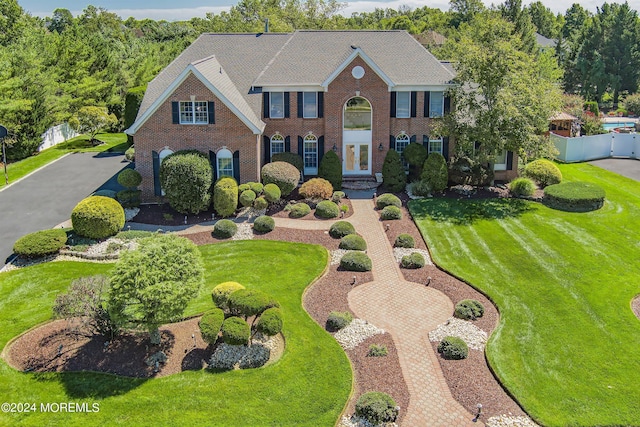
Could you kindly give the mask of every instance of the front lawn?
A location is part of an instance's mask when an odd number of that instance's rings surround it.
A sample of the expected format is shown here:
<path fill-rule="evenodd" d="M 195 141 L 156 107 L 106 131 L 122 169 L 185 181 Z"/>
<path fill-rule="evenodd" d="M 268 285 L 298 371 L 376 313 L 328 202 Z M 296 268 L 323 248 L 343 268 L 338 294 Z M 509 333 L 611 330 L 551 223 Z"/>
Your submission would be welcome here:
<path fill-rule="evenodd" d="M 566 181 L 590 181 L 606 189 L 607 201 L 602 210 L 586 213 L 569 213 L 550 209 L 540 204 L 518 200 L 478 200 L 428 199 L 411 202 L 410 209 L 438 265 L 469 282 L 492 298 L 501 311 L 501 321 L 491 338 L 487 348 L 487 358 L 498 377 L 531 416 L 545 426 L 640 425 L 640 356 L 640 323 L 630 309 L 630 301 L 640 290 L 640 183 L 587 164 L 559 165 Z"/>
<path fill-rule="evenodd" d="M 206 285 L 198 299 L 192 302 L 185 315 L 194 315 L 213 307 L 210 292 L 217 283 L 231 280 L 240 282 L 248 288 L 262 289 L 281 303 L 285 316 L 284 334 L 286 341 L 286 351 L 278 362 L 265 368 L 212 374 L 207 371 L 188 372 L 152 380 L 124 378 L 106 374 L 88 373 L 40 374 L 16 372 L 4 362 L 0 362 L 0 393 L 6 401 L 44 403 L 49 402 L 99 402 L 99 413 L 79 414 L 58 413 L 0 414 L 0 425 L 113 425 L 244 426 L 295 425 L 304 426 L 333 426 L 350 394 L 352 377 L 350 365 L 344 352 L 333 338 L 314 322 L 302 308 L 302 295 L 306 287 L 321 274 L 327 263 L 327 251 L 319 246 L 266 241 L 243 241 L 201 246 L 206 268 Z M 32 267 L 14 272 L 0 274 L 0 342 L 3 347 L 8 339 L 50 317 L 52 304 L 56 294 L 65 289 L 73 278 L 92 274 L 107 273 L 110 265 L 73 262 L 57 262 Z"/>

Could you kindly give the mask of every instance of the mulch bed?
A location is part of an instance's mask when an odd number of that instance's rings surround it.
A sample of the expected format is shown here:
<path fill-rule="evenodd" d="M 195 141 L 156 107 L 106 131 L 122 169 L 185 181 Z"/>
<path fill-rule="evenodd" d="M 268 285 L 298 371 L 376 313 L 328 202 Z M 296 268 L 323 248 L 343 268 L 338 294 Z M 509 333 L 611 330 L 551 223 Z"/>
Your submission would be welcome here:
<path fill-rule="evenodd" d="M 640 320 L 640 295 L 637 295 L 631 302 L 631 306 L 632 310 L 636 317 Z"/>

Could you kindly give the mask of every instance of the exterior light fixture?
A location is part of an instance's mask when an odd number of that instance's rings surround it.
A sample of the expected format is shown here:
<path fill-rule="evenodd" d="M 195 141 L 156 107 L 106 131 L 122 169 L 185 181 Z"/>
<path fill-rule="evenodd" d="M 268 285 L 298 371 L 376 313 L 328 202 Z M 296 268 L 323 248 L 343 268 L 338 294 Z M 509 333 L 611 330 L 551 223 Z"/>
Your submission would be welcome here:
<path fill-rule="evenodd" d="M 384 147 L 382 143 L 380 143 L 378 147 L 379 152 L 380 151 L 383 151 L 384 149 Z"/>
<path fill-rule="evenodd" d="M 335 143 L 334 142 L 332 149 L 334 152 L 337 152 L 337 147 Z"/>

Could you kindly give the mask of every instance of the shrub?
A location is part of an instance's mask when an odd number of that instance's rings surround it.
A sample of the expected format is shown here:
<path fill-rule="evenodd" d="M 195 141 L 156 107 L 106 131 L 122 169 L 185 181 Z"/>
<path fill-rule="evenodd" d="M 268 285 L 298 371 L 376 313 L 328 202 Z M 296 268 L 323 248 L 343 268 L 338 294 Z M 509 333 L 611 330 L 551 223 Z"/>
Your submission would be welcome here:
<path fill-rule="evenodd" d="M 217 214 L 223 217 L 231 216 L 237 210 L 238 196 L 238 186 L 234 178 L 226 176 L 221 178 L 215 183 L 214 188 L 213 202 L 214 208 Z"/>
<path fill-rule="evenodd" d="M 333 193 L 333 189 L 332 184 L 328 181 L 322 178 L 313 178 L 303 183 L 299 191 L 299 193 L 303 198 L 313 200 L 327 200 L 332 198 Z"/>
<path fill-rule="evenodd" d="M 132 189 L 140 185 L 142 181 L 142 177 L 140 173 L 134 169 L 126 168 L 120 172 L 117 176 L 117 182 L 124 187 Z"/>
<path fill-rule="evenodd" d="M 468 347 L 466 343 L 460 338 L 452 336 L 447 336 L 440 342 L 437 348 L 437 351 L 442 354 L 442 357 L 448 360 L 458 360 L 465 359 L 468 355 Z"/>
<path fill-rule="evenodd" d="M 344 236 L 341 240 L 339 244 L 339 249 L 351 250 L 364 251 L 368 248 L 365 240 L 360 236 L 356 234 L 349 234 L 351 235 Z"/>
<path fill-rule="evenodd" d="M 131 162 L 134 162 L 135 160 L 135 148 L 132 146 L 125 151 L 125 159 Z"/>
<path fill-rule="evenodd" d="M 257 195 L 261 194 L 263 192 L 264 186 L 262 183 L 256 182 L 250 182 L 249 185 L 251 190 Z"/>
<path fill-rule="evenodd" d="M 315 213 L 318 217 L 323 218 L 335 218 L 339 216 L 340 212 L 339 207 L 335 203 L 328 200 L 324 200 L 317 204 Z"/>
<path fill-rule="evenodd" d="M 489 163 L 475 163 L 471 169 L 471 180 L 470 184 L 476 186 L 485 186 L 490 185 L 494 178 L 495 174 Z"/>
<path fill-rule="evenodd" d="M 426 181 L 421 180 L 413 183 L 412 188 L 411 186 L 411 191 L 413 195 L 421 197 L 426 197 L 430 195 L 431 195 L 431 189 L 432 191 L 430 184 Z"/>
<path fill-rule="evenodd" d="M 381 214 L 381 219 L 384 220 L 398 220 L 402 218 L 402 212 L 399 207 L 393 206 L 387 206 L 382 209 Z"/>
<path fill-rule="evenodd" d="M 517 178 L 512 181 L 509 186 L 510 191 L 514 196 L 519 197 L 528 197 L 534 194 L 535 189 L 535 185 L 532 180 L 527 178 L 521 177 L 522 178 Z"/>
<path fill-rule="evenodd" d="M 629 113 L 633 113 L 636 115 L 640 114 L 640 94 L 633 94 L 627 96 L 624 101 L 624 106 Z"/>
<path fill-rule="evenodd" d="M 204 154 L 194 150 L 181 150 L 167 156 L 160 165 L 160 182 L 171 207 L 182 214 L 190 213 L 195 214 L 207 210 L 211 202 L 210 190 L 213 178 L 212 168 L 208 158 Z"/>
<path fill-rule="evenodd" d="M 334 238 L 341 238 L 348 235 L 355 233 L 355 229 L 353 225 L 349 222 L 345 221 L 338 221 L 330 226 L 329 232 L 330 236 Z"/>
<path fill-rule="evenodd" d="M 232 237 L 236 234 L 237 230 L 237 225 L 232 221 L 228 219 L 223 219 L 216 222 L 214 226 L 213 232 L 213 236 L 220 238 L 228 238 Z"/>
<path fill-rule="evenodd" d="M 399 154 L 394 150 L 389 150 L 385 157 L 382 170 L 383 182 L 385 187 L 392 192 L 400 192 L 406 187 L 406 175 Z"/>
<path fill-rule="evenodd" d="M 117 193 L 116 198 L 119 203 L 125 208 L 132 208 L 139 207 L 141 203 L 141 190 L 122 190 Z"/>
<path fill-rule="evenodd" d="M 282 331 L 283 323 L 283 319 L 282 312 L 279 308 L 273 307 L 265 310 L 261 315 L 257 322 L 256 327 L 256 331 L 260 332 L 268 336 L 274 336 Z"/>
<path fill-rule="evenodd" d="M 281 197 L 281 193 L 280 189 L 277 185 L 273 184 L 267 184 L 263 187 L 264 195 L 264 196 L 268 202 L 273 203 L 278 201 Z"/>
<path fill-rule="evenodd" d="M 369 271 L 372 269 L 372 262 L 370 258 L 365 253 L 357 251 L 352 252 L 348 252 L 342 257 L 340 261 L 340 265 L 344 270 L 360 272 Z"/>
<path fill-rule="evenodd" d="M 250 327 L 244 319 L 237 317 L 230 317 L 225 319 L 221 328 L 223 341 L 227 344 L 232 345 L 246 345 L 248 342 L 251 335 Z"/>
<path fill-rule="evenodd" d="M 268 295 L 261 291 L 253 289 L 240 289 L 230 294 L 227 301 L 229 309 L 232 315 L 248 317 L 259 315 L 267 309 L 273 307 L 279 307 L 278 303 L 271 299 Z"/>
<path fill-rule="evenodd" d="M 394 206 L 398 207 L 398 208 L 402 206 L 402 202 L 398 197 L 393 194 L 385 193 L 376 198 L 376 209 L 382 209 L 387 206 Z"/>
<path fill-rule="evenodd" d="M 344 204 L 340 205 L 340 211 L 346 214 L 349 210 L 349 209 L 348 205 Z"/>
<path fill-rule="evenodd" d="M 238 190 L 240 194 L 245 191 L 250 190 L 250 185 L 247 183 L 243 183 L 245 184 L 241 184 L 238 186 Z"/>
<path fill-rule="evenodd" d="M 415 252 L 408 255 L 403 256 L 401 260 L 401 267 L 408 269 L 416 269 L 424 267 L 425 263 L 425 259 L 423 255 L 417 252 Z"/>
<path fill-rule="evenodd" d="M 271 217 L 266 215 L 262 215 L 255 219 L 253 227 L 255 231 L 263 233 L 267 233 L 273 231 L 275 227 L 275 220 Z"/>
<path fill-rule="evenodd" d="M 350 312 L 340 312 L 332 311 L 329 315 L 326 324 L 328 331 L 337 331 L 342 329 L 347 326 L 352 322 L 353 318 Z"/>
<path fill-rule="evenodd" d="M 52 229 L 50 230 L 44 230 L 28 234 L 20 238 L 14 243 L 13 252 L 19 255 L 27 257 L 38 257 L 50 254 L 56 253 L 65 246 L 67 239 L 67 233 L 62 229 Z"/>
<path fill-rule="evenodd" d="M 485 310 L 483 305 L 479 301 L 472 299 L 466 299 L 458 302 L 455 306 L 454 316 L 461 319 L 468 320 L 475 320 L 483 316 Z"/>
<path fill-rule="evenodd" d="M 573 212 L 585 212 L 599 209 L 604 205 L 605 195 L 605 190 L 595 184 L 586 182 L 568 182 L 549 186 L 544 189 L 543 203 L 551 208 L 561 210 Z"/>
<path fill-rule="evenodd" d="M 292 165 L 298 169 L 301 174 L 304 168 L 304 164 L 303 160 L 301 156 L 297 154 L 289 152 L 282 152 L 278 153 L 272 155 L 271 160 L 273 162 L 284 162 L 288 163 Z"/>
<path fill-rule="evenodd" d="M 342 164 L 337 154 L 333 151 L 328 151 L 321 159 L 318 170 L 318 177 L 323 178 L 330 182 L 334 190 L 337 191 L 342 188 Z"/>
<path fill-rule="evenodd" d="M 110 198 L 99 196 L 91 196 L 78 203 L 71 213 L 72 226 L 76 233 L 82 236 L 97 239 L 105 238 L 114 235 L 121 230 L 125 222 L 125 217 L 123 208 L 118 202 Z"/>
<path fill-rule="evenodd" d="M 242 206 L 247 207 L 252 206 L 256 198 L 256 193 L 253 191 L 249 189 L 242 192 L 240 195 L 239 201 Z"/>
<path fill-rule="evenodd" d="M 264 210 L 268 207 L 268 203 L 266 198 L 263 196 L 261 196 L 256 198 L 253 205 L 255 209 L 260 210 Z"/>
<path fill-rule="evenodd" d="M 208 312 L 203 315 L 199 323 L 200 330 L 203 340 L 209 344 L 212 344 L 216 342 L 222 325 L 224 321 L 224 311 L 218 308 L 216 308 Z"/>
<path fill-rule="evenodd" d="M 380 392 L 368 392 L 361 395 L 357 400 L 355 410 L 356 415 L 367 420 L 374 425 L 378 425 L 384 423 L 396 421 L 398 415 L 398 411 L 396 403 L 388 394 Z"/>
<path fill-rule="evenodd" d="M 331 199 L 334 203 L 338 203 L 346 196 L 344 192 L 342 191 L 334 191 L 332 195 Z"/>
<path fill-rule="evenodd" d="M 423 169 L 420 178 L 434 191 L 441 192 L 447 188 L 448 180 L 448 170 L 445 158 L 439 153 L 431 153 L 423 165 Z"/>
<path fill-rule="evenodd" d="M 108 197 L 114 199 L 116 199 L 117 195 L 117 192 L 113 190 L 104 189 L 96 191 L 91 195 L 94 196 L 99 196 Z"/>
<path fill-rule="evenodd" d="M 599 109 L 597 101 L 588 101 L 584 103 L 584 107 L 583 107 L 585 111 L 588 111 L 595 115 L 596 117 L 599 116 Z"/>
<path fill-rule="evenodd" d="M 212 299 L 215 305 L 219 308 L 224 310 L 228 309 L 228 300 L 230 295 L 234 292 L 241 289 L 245 289 L 245 287 L 239 283 L 231 281 L 218 284 L 212 291 Z"/>
<path fill-rule="evenodd" d="M 303 217 L 307 215 L 311 212 L 311 208 L 305 203 L 296 203 L 296 204 L 292 206 L 290 211 L 289 212 L 289 216 L 292 218 L 299 218 Z"/>
<path fill-rule="evenodd" d="M 426 148 L 421 144 L 415 142 L 411 142 L 403 151 L 402 155 L 406 161 L 409 165 L 409 180 L 413 180 L 418 179 L 422 171 L 423 165 L 428 156 L 428 152 Z"/>
<path fill-rule="evenodd" d="M 543 188 L 549 185 L 561 183 L 562 179 L 562 174 L 558 167 L 551 161 L 544 159 L 538 159 L 526 165 L 524 171 L 524 176 L 529 178 L 536 182 L 539 186 Z"/>
<path fill-rule="evenodd" d="M 369 352 L 368 350 L 367 356 L 372 357 L 383 357 L 388 355 L 388 350 L 386 346 L 382 345 L 375 344 L 371 344 L 369 347 Z"/>
<path fill-rule="evenodd" d="M 404 233 L 399 235 L 398 235 L 394 243 L 394 247 L 405 248 L 413 248 L 415 247 L 415 243 L 414 239 L 411 235 Z"/>
<path fill-rule="evenodd" d="M 295 189 L 300 179 L 300 171 L 294 166 L 289 163 L 283 162 L 274 162 L 263 165 L 261 172 L 262 180 L 264 184 L 274 184 L 278 186 L 281 192 L 281 195 L 286 197 Z"/>

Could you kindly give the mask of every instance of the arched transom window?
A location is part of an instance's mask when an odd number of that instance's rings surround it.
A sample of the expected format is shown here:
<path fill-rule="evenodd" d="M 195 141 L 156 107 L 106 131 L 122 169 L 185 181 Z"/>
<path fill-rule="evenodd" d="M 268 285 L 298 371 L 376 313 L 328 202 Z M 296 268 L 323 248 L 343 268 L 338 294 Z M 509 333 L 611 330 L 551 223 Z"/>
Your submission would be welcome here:
<path fill-rule="evenodd" d="M 308 134 L 304 139 L 304 151 L 303 155 L 304 161 L 304 175 L 316 175 L 318 170 L 318 138 L 312 134 Z"/>
<path fill-rule="evenodd" d="M 271 156 L 275 155 L 273 154 L 281 153 L 285 151 L 285 140 L 283 136 L 279 134 L 276 134 L 271 137 Z"/>

